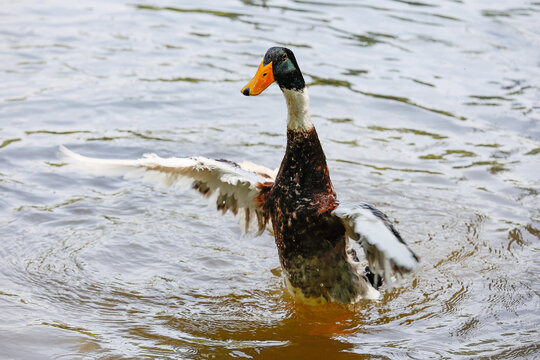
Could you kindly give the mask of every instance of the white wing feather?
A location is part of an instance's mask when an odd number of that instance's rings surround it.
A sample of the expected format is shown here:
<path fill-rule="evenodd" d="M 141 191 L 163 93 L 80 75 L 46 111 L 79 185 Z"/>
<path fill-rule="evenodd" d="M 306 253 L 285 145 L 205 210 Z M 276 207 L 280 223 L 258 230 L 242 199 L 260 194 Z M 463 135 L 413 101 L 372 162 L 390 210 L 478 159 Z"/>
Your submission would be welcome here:
<path fill-rule="evenodd" d="M 122 176 L 127 179 L 140 178 L 147 182 L 162 186 L 180 185 L 184 187 L 191 186 L 207 197 L 215 196 L 218 209 L 224 212 L 231 211 L 236 215 L 239 209 L 243 209 L 244 230 L 247 232 L 252 221 L 257 221 L 258 234 L 263 232 L 267 222 L 255 201 L 260 191 L 257 187 L 257 183 L 272 180 L 273 171 L 264 167 L 250 163 L 237 164 L 229 161 L 208 159 L 203 157 L 183 158 L 162 158 L 154 154 L 146 154 L 141 158 L 136 160 L 108 159 L 93 158 L 80 155 L 60 145 L 61 152 L 64 161 L 82 170 L 96 175 L 117 176 Z"/>
<path fill-rule="evenodd" d="M 390 277 L 393 273 L 399 279 L 402 274 L 413 271 L 417 268 L 419 260 L 416 256 L 402 239 L 389 220 L 384 214 L 370 205 L 365 203 L 361 203 L 352 206 L 340 205 L 333 213 L 341 219 L 347 230 L 347 235 L 361 245 L 369 263 L 370 270 L 375 274 L 384 278 L 387 287 L 392 288 L 392 281 Z"/>

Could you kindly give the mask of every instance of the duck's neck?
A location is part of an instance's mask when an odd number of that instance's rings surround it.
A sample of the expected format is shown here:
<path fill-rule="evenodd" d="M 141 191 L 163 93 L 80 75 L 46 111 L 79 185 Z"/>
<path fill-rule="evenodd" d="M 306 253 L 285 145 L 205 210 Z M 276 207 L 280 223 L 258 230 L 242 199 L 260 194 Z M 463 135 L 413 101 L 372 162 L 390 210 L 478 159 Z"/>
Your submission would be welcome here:
<path fill-rule="evenodd" d="M 278 176 L 277 182 L 286 184 L 291 187 L 299 185 L 303 191 L 313 193 L 328 193 L 333 194 L 333 189 L 329 175 L 325 156 L 316 131 L 310 117 L 309 108 L 309 99 L 306 88 L 299 90 L 293 90 L 283 89 L 287 104 L 288 110 L 287 137 L 287 145 L 285 155 Z"/>
<path fill-rule="evenodd" d="M 299 130 L 287 129 L 287 145 L 284 157 L 275 182 L 287 189 L 295 189 L 295 194 L 301 198 L 310 198 L 315 194 L 335 196 L 335 193 L 330 178 L 325 156 L 316 131 L 313 126 L 308 130 Z M 296 196 L 287 190 L 287 196 Z M 321 209 L 326 208 L 326 205 L 321 205 Z"/>
<path fill-rule="evenodd" d="M 299 90 L 291 90 L 283 88 L 282 90 L 286 100 L 288 111 L 288 117 L 287 126 L 288 130 L 305 131 L 313 129 L 313 122 L 312 124 L 309 108 L 309 96 L 306 88 Z"/>

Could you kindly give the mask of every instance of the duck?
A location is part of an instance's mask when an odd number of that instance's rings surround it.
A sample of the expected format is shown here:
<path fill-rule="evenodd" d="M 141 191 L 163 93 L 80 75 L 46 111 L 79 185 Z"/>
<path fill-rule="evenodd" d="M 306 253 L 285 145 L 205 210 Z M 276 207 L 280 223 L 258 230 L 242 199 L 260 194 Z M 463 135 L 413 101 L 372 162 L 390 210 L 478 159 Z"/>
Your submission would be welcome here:
<path fill-rule="evenodd" d="M 311 305 L 330 303 L 352 304 L 364 299 L 375 300 L 381 297 L 382 285 L 388 292 L 406 274 L 415 272 L 420 260 L 403 239 L 391 221 L 384 213 L 366 202 L 346 202 L 338 199 L 330 177 L 325 154 L 310 115 L 309 97 L 305 81 L 293 52 L 286 47 L 271 47 L 267 51 L 254 76 L 240 91 L 245 96 L 257 96 L 275 82 L 283 93 L 287 108 L 287 136 L 285 153 L 278 171 L 252 163 L 202 157 L 164 158 L 154 154 L 146 154 L 140 159 L 107 159 L 87 157 L 74 152 L 63 146 L 59 147 L 65 162 L 98 175 L 121 175 L 128 178 L 142 177 L 145 181 L 167 186 L 178 184 L 190 187 L 212 201 L 224 213 L 231 212 L 239 217 L 244 232 L 254 231 L 256 237 L 267 230 L 274 236 L 286 289 L 296 301 Z M 366 260 L 359 260 L 362 251 Z M 368 266 L 361 265 L 367 260 Z"/>

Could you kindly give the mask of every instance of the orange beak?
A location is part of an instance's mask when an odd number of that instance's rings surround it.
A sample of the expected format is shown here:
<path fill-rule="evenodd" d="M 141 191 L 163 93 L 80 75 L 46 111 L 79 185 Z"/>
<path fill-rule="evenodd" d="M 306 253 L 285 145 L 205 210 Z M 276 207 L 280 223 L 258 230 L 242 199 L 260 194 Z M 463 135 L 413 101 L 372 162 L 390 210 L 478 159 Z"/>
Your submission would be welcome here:
<path fill-rule="evenodd" d="M 242 88 L 241 93 L 247 96 L 252 95 L 258 95 L 274 82 L 273 71 L 272 66 L 272 62 L 264 66 L 262 61 L 254 77 Z"/>

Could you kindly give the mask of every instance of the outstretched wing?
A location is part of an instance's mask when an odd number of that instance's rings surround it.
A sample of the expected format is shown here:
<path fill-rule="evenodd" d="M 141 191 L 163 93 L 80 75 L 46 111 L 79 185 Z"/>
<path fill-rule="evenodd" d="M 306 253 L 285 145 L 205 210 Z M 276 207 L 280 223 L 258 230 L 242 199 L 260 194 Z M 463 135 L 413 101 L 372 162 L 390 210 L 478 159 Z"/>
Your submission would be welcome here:
<path fill-rule="evenodd" d="M 224 213 L 230 211 L 236 215 L 240 210 L 241 219 L 244 223 L 244 231 L 248 232 L 251 222 L 256 223 L 258 234 L 263 232 L 268 221 L 254 199 L 261 193 L 256 184 L 273 180 L 275 176 L 273 171 L 264 167 L 247 162 L 239 164 L 225 160 L 215 160 L 202 157 L 182 158 L 162 158 L 154 154 L 146 154 L 141 158 L 136 160 L 106 159 L 92 158 L 80 155 L 60 145 L 63 160 L 83 170 L 97 175 L 120 176 L 127 178 L 141 178 L 145 181 L 164 186 L 178 185 L 183 186 L 190 186 L 206 197 L 215 197 L 217 208 Z"/>
<path fill-rule="evenodd" d="M 385 214 L 368 204 L 364 203 L 360 203 L 353 206 L 341 205 L 333 211 L 333 214 L 341 219 L 347 231 L 347 236 L 361 245 L 368 261 L 370 269 L 376 275 L 384 278 L 387 287 L 392 288 L 392 281 L 390 277 L 393 273 L 399 279 L 402 274 L 414 271 L 418 265 L 419 259 L 406 244 Z"/>

